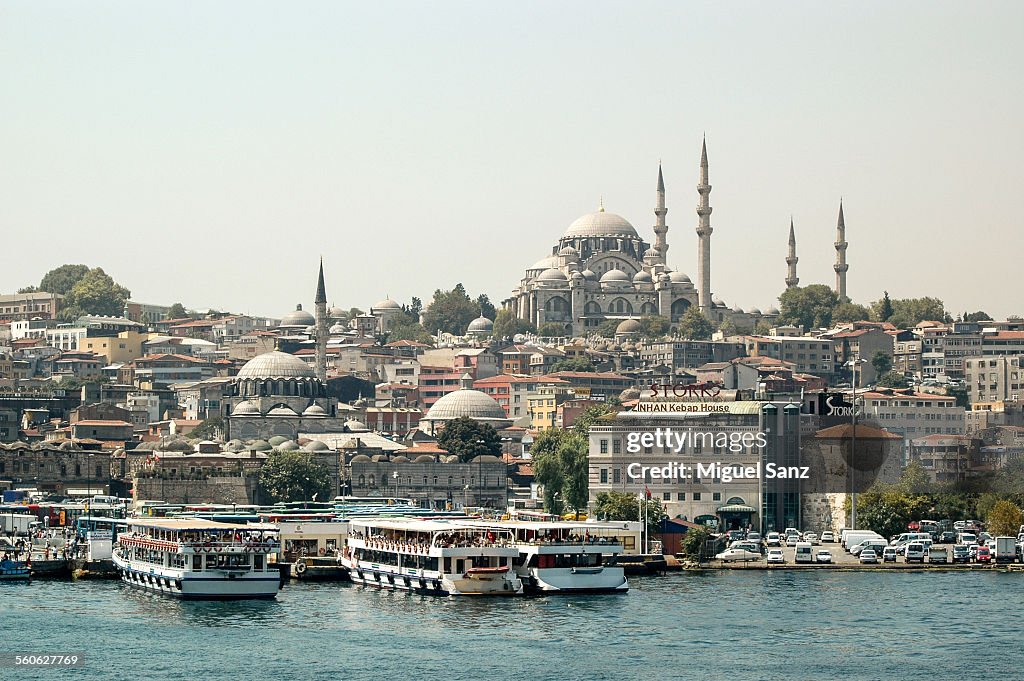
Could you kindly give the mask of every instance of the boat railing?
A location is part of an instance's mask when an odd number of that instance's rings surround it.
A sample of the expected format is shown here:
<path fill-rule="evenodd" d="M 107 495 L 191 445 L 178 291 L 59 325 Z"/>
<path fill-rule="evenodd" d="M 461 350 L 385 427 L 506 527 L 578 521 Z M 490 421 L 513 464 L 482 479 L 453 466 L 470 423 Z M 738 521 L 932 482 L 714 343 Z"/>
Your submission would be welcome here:
<path fill-rule="evenodd" d="M 617 540 L 600 537 L 589 537 L 591 538 L 571 539 L 548 539 L 544 538 L 526 539 L 520 539 L 516 542 L 521 545 L 540 546 L 621 546 L 622 542 Z"/>
<path fill-rule="evenodd" d="M 160 540 L 147 537 L 137 537 L 122 535 L 118 538 L 124 546 L 133 546 L 146 549 L 177 552 L 181 549 L 191 549 L 194 553 L 213 552 L 221 552 L 240 553 L 244 552 L 261 553 L 269 553 L 277 549 L 280 543 L 270 540 L 265 540 L 201 541 L 178 541 Z"/>
<path fill-rule="evenodd" d="M 491 547 L 510 548 L 516 546 L 512 540 L 478 541 L 465 540 L 461 541 L 437 541 L 433 543 L 404 541 L 384 538 L 354 536 L 350 538 L 363 541 L 367 548 L 387 551 L 420 554 L 427 554 L 433 548 L 464 548 Z"/>

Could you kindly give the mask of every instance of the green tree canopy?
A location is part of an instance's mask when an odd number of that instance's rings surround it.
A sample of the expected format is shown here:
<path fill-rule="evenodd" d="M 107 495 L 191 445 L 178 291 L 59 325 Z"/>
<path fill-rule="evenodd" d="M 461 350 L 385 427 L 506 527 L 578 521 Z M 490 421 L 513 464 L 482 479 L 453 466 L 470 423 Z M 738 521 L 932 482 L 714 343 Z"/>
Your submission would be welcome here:
<path fill-rule="evenodd" d="M 834 310 L 832 316 L 833 323 L 843 323 L 872 320 L 872 314 L 868 307 L 850 302 L 844 302 L 837 305 Z"/>
<path fill-rule="evenodd" d="M 705 340 L 710 339 L 715 329 L 714 325 L 706 317 L 697 307 L 691 306 L 684 312 L 677 325 L 677 330 L 680 336 L 687 339 L 694 340 Z"/>
<path fill-rule="evenodd" d="M 593 372 L 597 369 L 592 362 L 583 358 L 564 358 L 556 362 L 552 365 L 550 370 L 552 373 L 561 371 L 584 372 Z"/>
<path fill-rule="evenodd" d="M 640 495 L 621 492 L 599 492 L 595 499 L 595 512 L 599 520 L 618 521 L 640 521 L 643 504 L 646 503 L 647 521 L 648 532 L 658 532 L 662 520 L 666 515 L 660 501 L 654 498 L 643 501 Z"/>
<path fill-rule="evenodd" d="M 565 508 L 570 508 L 578 514 L 587 507 L 589 496 L 589 475 L 587 439 L 579 434 L 569 431 L 551 429 L 541 433 L 530 450 L 533 457 L 533 465 L 536 482 L 544 486 L 544 496 L 545 508 L 548 512 L 561 515 Z"/>
<path fill-rule="evenodd" d="M 489 455 L 500 456 L 502 452 L 500 438 L 494 427 L 489 424 L 478 422 L 468 417 L 461 417 L 447 422 L 437 438 L 438 446 L 459 457 L 462 462 L 468 462 L 480 455 Z"/>
<path fill-rule="evenodd" d="M 326 500 L 333 499 L 331 474 L 327 467 L 317 462 L 313 454 L 307 452 L 295 451 L 284 452 L 275 450 L 271 452 L 266 463 L 260 471 L 260 485 L 264 492 L 274 503 L 283 502 Z"/>
<path fill-rule="evenodd" d="M 615 413 L 618 411 L 615 405 L 609 404 L 601 404 L 587 407 L 574 421 L 572 427 L 573 431 L 583 436 L 588 436 L 590 429 L 597 420 L 604 416 Z"/>
<path fill-rule="evenodd" d="M 876 382 L 877 386 L 898 389 L 908 388 L 909 384 L 908 380 L 902 373 L 895 371 L 889 371 L 880 376 Z"/>
<path fill-rule="evenodd" d="M 892 316 L 894 312 L 892 302 L 887 291 L 885 291 L 882 299 L 872 304 L 874 317 L 877 321 L 884 322 L 889 320 Z"/>
<path fill-rule="evenodd" d="M 779 324 L 797 325 L 801 326 L 806 330 L 832 326 L 834 312 L 839 303 L 838 297 L 834 290 L 824 284 L 812 284 L 805 287 L 790 287 L 779 296 L 780 306 Z"/>
<path fill-rule="evenodd" d="M 493 333 L 495 339 L 510 339 L 519 334 L 525 334 L 532 333 L 536 331 L 535 327 L 529 321 L 517 318 L 511 310 L 506 309 L 502 309 L 497 312 L 494 322 Z"/>
<path fill-rule="evenodd" d="M 85 314 L 116 316 L 123 314 L 125 304 L 130 296 L 130 291 L 117 283 L 100 268 L 93 268 L 86 273 L 71 289 L 65 296 L 63 317 L 67 319 L 73 319 Z"/>
<path fill-rule="evenodd" d="M 433 342 L 433 337 L 426 331 L 422 325 L 417 322 L 412 322 L 404 321 L 401 323 L 393 323 L 387 334 L 387 338 L 385 342 L 392 342 L 402 340 L 414 341 L 429 344 Z"/>
<path fill-rule="evenodd" d="M 1024 514 L 1014 502 L 1007 500 L 1000 500 L 995 503 L 987 516 L 987 520 L 989 531 L 993 536 L 1017 536 L 1019 529 L 1024 523 Z"/>
<path fill-rule="evenodd" d="M 438 330 L 460 336 L 465 334 L 469 324 L 472 320 L 480 316 L 480 306 L 468 296 L 463 285 L 459 283 L 450 291 L 436 290 L 431 303 L 424 316 L 424 328 L 433 334 Z"/>
<path fill-rule="evenodd" d="M 80 264 L 65 264 L 46 273 L 40 282 L 39 290 L 62 295 L 67 295 L 71 290 L 91 269 L 86 265 Z"/>
<path fill-rule="evenodd" d="M 667 317 L 656 315 L 641 316 L 639 321 L 642 327 L 641 334 L 643 338 L 659 338 L 665 336 L 669 331 L 671 326 L 670 321 Z"/>
<path fill-rule="evenodd" d="M 878 375 L 882 375 L 888 372 L 892 369 L 893 364 L 891 355 L 881 350 L 875 353 L 871 360 L 872 365 Z"/>
<path fill-rule="evenodd" d="M 537 335 L 542 337 L 551 338 L 563 337 L 567 335 L 566 329 L 564 324 L 556 322 L 546 322 L 537 329 Z"/>
<path fill-rule="evenodd" d="M 477 305 L 480 311 L 480 315 L 494 321 L 496 314 L 496 309 L 489 299 L 488 294 L 480 294 L 476 300 Z"/>
<path fill-rule="evenodd" d="M 170 308 L 168 313 L 169 319 L 181 319 L 189 315 L 185 307 L 180 303 L 174 303 Z"/>
<path fill-rule="evenodd" d="M 621 320 L 611 319 L 607 319 L 599 324 L 595 331 L 597 335 L 606 338 L 614 338 L 618 326 L 621 322 Z"/>
<path fill-rule="evenodd" d="M 189 433 L 189 437 L 194 439 L 209 440 L 222 440 L 225 432 L 225 426 L 223 418 L 219 416 L 212 416 L 202 421 L 195 429 Z"/>
<path fill-rule="evenodd" d="M 688 528 L 684 537 L 681 543 L 682 552 L 686 555 L 696 558 L 702 557 L 701 553 L 706 544 L 706 542 L 712 538 L 712 534 L 709 528 L 703 526 L 695 528 Z"/>
<path fill-rule="evenodd" d="M 964 313 L 962 319 L 966 322 L 973 322 L 992 321 L 993 318 L 984 311 L 975 311 L 977 312 Z"/>
<path fill-rule="evenodd" d="M 948 321 L 949 317 L 945 310 L 943 302 L 939 299 L 931 297 L 908 299 L 895 299 L 891 301 L 892 314 L 882 321 L 888 321 L 898 328 L 905 329 L 914 327 L 922 321 Z M 881 321 L 885 298 L 873 304 L 877 316 Z"/>

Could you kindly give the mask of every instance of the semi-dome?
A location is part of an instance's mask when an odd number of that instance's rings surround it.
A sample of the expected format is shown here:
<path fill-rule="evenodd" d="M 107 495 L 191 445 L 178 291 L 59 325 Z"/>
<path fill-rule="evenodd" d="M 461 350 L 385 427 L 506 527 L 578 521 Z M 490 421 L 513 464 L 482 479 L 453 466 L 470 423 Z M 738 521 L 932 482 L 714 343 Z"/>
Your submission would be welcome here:
<path fill-rule="evenodd" d="M 633 226 L 629 222 L 619 215 L 600 210 L 582 216 L 574 221 L 569 227 L 562 238 L 605 236 L 616 236 L 632 238 L 640 238 Z"/>
<path fill-rule="evenodd" d="M 302 417 L 324 417 L 328 416 L 327 412 L 318 404 L 314 403 L 305 409 L 302 413 Z"/>
<path fill-rule="evenodd" d="M 373 310 L 401 310 L 401 306 L 395 301 L 389 298 L 387 298 L 374 304 L 372 307 Z"/>
<path fill-rule="evenodd" d="M 471 321 L 468 327 L 468 332 L 490 332 L 493 328 L 493 321 L 485 317 L 481 316 Z"/>
<path fill-rule="evenodd" d="M 554 268 L 548 268 L 541 273 L 537 278 L 538 281 L 560 281 L 562 282 L 567 281 L 567 277 L 561 270 Z"/>
<path fill-rule="evenodd" d="M 268 379 L 291 378 L 315 378 L 315 370 L 298 357 L 279 351 L 273 351 L 259 355 L 246 363 L 238 373 L 237 378 L 242 379 Z"/>
<path fill-rule="evenodd" d="M 231 412 L 231 416 L 259 416 L 261 413 L 258 405 L 254 402 L 250 400 L 245 400 L 238 403 Z"/>
<path fill-rule="evenodd" d="M 616 328 L 616 334 L 627 334 L 638 333 L 643 330 L 640 322 L 634 319 L 626 319 L 619 324 Z"/>
<path fill-rule="evenodd" d="M 630 283 L 630 278 L 626 273 L 618 269 L 610 269 L 601 276 L 600 281 L 602 283 L 616 283 L 620 282 L 625 283 Z"/>
<path fill-rule="evenodd" d="M 293 418 L 298 416 L 298 413 L 290 407 L 282 404 L 271 409 L 267 415 L 270 417 L 284 417 Z"/>
<path fill-rule="evenodd" d="M 575 247 L 568 245 L 560 249 L 558 255 L 564 257 L 579 257 L 579 253 Z"/>
<path fill-rule="evenodd" d="M 528 268 L 530 270 L 544 270 L 558 266 L 558 258 L 555 256 L 548 256 L 538 261 Z"/>
<path fill-rule="evenodd" d="M 680 271 L 674 271 L 669 274 L 669 280 L 673 283 L 692 283 L 691 278 L 686 274 Z"/>
<path fill-rule="evenodd" d="M 429 420 L 451 420 L 463 417 L 467 417 L 477 420 L 509 420 L 503 408 L 490 396 L 480 391 L 468 389 L 461 389 L 448 394 L 439 399 L 429 410 L 425 418 Z"/>
<path fill-rule="evenodd" d="M 588 268 L 587 268 L 580 273 L 583 278 L 588 280 L 597 281 L 597 274 Z"/>
<path fill-rule="evenodd" d="M 636 273 L 633 278 L 633 283 L 648 283 L 652 282 L 652 276 L 649 272 L 642 270 Z"/>
<path fill-rule="evenodd" d="M 285 315 L 282 320 L 280 326 L 285 327 L 306 327 L 315 325 L 316 321 L 313 315 L 308 312 L 303 310 L 300 303 L 295 310 Z"/>

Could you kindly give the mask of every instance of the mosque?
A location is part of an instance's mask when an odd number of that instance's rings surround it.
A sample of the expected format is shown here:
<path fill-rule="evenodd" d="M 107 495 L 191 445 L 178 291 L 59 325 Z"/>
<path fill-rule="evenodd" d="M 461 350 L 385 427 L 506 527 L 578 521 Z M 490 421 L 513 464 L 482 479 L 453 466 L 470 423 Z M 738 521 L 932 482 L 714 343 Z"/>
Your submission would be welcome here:
<path fill-rule="evenodd" d="M 669 267 L 664 179 L 660 166 L 658 172 L 653 245 L 643 239 L 625 218 L 607 211 L 602 207 L 573 221 L 548 255 L 529 267 L 512 296 L 502 302 L 503 306 L 538 327 L 551 322 L 563 325 L 567 336 L 586 336 L 607 320 L 628 320 L 650 315 L 661 315 L 676 324 L 690 308 L 697 308 L 711 321 L 719 324 L 728 320 L 738 330 L 753 330 L 759 321 L 774 322 L 780 312 L 774 307 L 763 313 L 758 309 L 730 308 L 711 291 L 711 213 L 707 150 L 704 141 L 700 158 L 697 215 L 698 256 L 696 282 L 684 272 Z M 837 234 L 837 282 L 837 292 L 844 298 L 847 266 L 845 260 L 845 230 Z M 795 237 L 791 232 L 786 285 L 796 285 Z"/>

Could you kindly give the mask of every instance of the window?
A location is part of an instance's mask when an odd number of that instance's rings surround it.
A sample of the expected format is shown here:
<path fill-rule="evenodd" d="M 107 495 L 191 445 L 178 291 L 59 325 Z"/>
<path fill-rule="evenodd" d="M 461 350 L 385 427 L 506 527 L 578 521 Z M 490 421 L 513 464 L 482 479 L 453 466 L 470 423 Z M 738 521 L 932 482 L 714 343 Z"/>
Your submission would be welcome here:
<path fill-rule="evenodd" d="M 608 439 L 600 439 L 600 454 L 608 454 Z"/>
<path fill-rule="evenodd" d="M 699 492 L 694 492 L 693 495 L 693 500 L 696 501 L 701 501 L 701 493 Z"/>
<path fill-rule="evenodd" d="M 608 471 L 605 467 L 600 470 L 600 482 L 605 485 L 608 481 Z"/>
<path fill-rule="evenodd" d="M 721 493 L 719 492 L 714 492 L 713 495 L 713 501 L 721 501 Z"/>
<path fill-rule="evenodd" d="M 612 478 L 613 484 L 618 484 L 621 480 L 620 474 L 620 470 L 616 468 L 612 472 Z"/>
<path fill-rule="evenodd" d="M 622 441 L 619 439 L 614 439 L 612 445 L 613 443 L 613 454 L 622 454 Z"/>
<path fill-rule="evenodd" d="M 686 499 L 686 493 L 684 492 L 680 492 L 678 493 L 677 494 L 677 501 L 685 501 Z"/>

